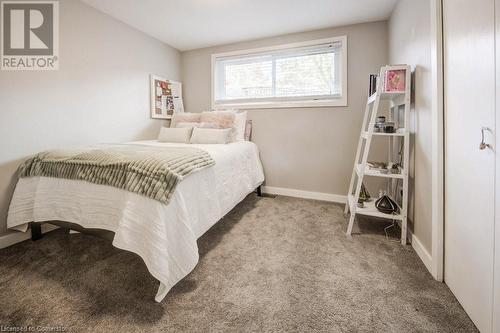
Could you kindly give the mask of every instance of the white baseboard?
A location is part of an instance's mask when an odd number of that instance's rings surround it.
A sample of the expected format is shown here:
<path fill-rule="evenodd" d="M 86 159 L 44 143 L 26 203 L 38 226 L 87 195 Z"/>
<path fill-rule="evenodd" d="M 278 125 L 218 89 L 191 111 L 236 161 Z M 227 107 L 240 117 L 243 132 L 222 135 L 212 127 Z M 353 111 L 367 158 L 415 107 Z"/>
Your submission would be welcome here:
<path fill-rule="evenodd" d="M 418 238 L 412 233 L 410 233 L 411 243 L 413 248 L 430 273 L 432 274 L 432 257 L 431 255 L 425 248 Z"/>
<path fill-rule="evenodd" d="M 4 248 L 23 241 L 27 240 L 31 238 L 31 233 L 29 228 L 27 232 L 14 231 L 10 231 L 7 234 L 0 236 L 0 249 Z M 43 223 L 45 224 L 42 224 L 42 233 L 46 233 L 56 229 L 60 227 L 46 223 Z"/>
<path fill-rule="evenodd" d="M 307 199 L 311 199 L 332 202 L 345 204 L 347 200 L 346 195 L 330 194 L 331 193 L 314 192 L 299 190 L 286 188 L 266 186 L 262 186 L 263 193 L 279 195 L 294 197 Z"/>

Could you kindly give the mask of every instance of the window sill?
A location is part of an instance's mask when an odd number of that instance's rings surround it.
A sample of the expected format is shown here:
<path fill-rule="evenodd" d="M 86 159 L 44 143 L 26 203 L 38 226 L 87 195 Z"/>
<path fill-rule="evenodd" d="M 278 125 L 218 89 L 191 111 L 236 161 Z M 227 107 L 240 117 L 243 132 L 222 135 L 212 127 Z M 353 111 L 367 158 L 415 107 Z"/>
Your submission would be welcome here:
<path fill-rule="evenodd" d="M 212 103 L 212 108 L 215 109 L 262 109 L 287 108 L 304 108 L 327 107 L 347 107 L 347 98 L 338 98 L 340 99 L 328 100 L 321 100 L 299 101 L 291 101 L 269 102 L 255 102 L 233 103 Z"/>

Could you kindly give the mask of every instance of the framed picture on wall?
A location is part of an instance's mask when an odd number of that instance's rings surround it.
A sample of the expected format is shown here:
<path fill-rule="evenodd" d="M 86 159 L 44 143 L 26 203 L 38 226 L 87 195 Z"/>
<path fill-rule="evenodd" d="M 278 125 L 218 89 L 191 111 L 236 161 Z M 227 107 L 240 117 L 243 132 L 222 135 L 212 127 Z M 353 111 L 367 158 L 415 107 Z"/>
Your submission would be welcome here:
<path fill-rule="evenodd" d="M 151 117 L 155 119 L 171 119 L 174 113 L 184 112 L 182 97 L 182 84 L 176 81 L 170 80 L 151 74 L 150 77 L 151 110 Z"/>

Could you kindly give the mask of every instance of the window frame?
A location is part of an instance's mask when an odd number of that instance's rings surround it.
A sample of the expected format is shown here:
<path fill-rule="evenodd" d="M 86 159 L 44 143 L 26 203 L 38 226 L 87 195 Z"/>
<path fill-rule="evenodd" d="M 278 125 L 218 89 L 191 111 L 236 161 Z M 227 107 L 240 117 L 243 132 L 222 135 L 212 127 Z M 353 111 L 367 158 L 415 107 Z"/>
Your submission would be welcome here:
<path fill-rule="evenodd" d="M 347 35 L 319 39 L 302 42 L 283 44 L 274 46 L 241 50 L 236 51 L 212 54 L 211 57 L 211 101 L 212 109 L 226 109 L 230 108 L 249 109 L 295 108 L 326 107 L 345 107 L 349 104 L 347 103 L 348 91 L 348 54 Z M 215 87 L 217 83 L 215 81 L 216 60 L 223 57 L 242 56 L 250 56 L 254 54 L 304 47 L 313 46 L 328 43 L 341 43 L 340 51 L 341 61 L 340 66 L 341 76 L 341 95 L 337 97 L 325 99 L 326 98 L 317 99 L 313 98 L 309 99 L 304 99 L 304 97 L 289 97 L 277 98 L 273 101 L 256 101 L 256 99 L 240 100 L 233 103 L 229 102 L 225 103 L 217 103 L 215 96 Z"/>

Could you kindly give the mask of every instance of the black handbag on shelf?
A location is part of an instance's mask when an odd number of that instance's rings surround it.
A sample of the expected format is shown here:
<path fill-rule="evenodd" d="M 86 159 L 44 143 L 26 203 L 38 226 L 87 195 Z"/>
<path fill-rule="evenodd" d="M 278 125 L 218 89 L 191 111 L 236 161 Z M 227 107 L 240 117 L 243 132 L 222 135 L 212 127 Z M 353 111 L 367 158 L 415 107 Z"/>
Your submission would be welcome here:
<path fill-rule="evenodd" d="M 398 211 L 398 207 L 396 203 L 386 194 L 385 194 L 375 201 L 375 206 L 380 212 L 388 214 L 392 214 L 397 212 Z"/>

